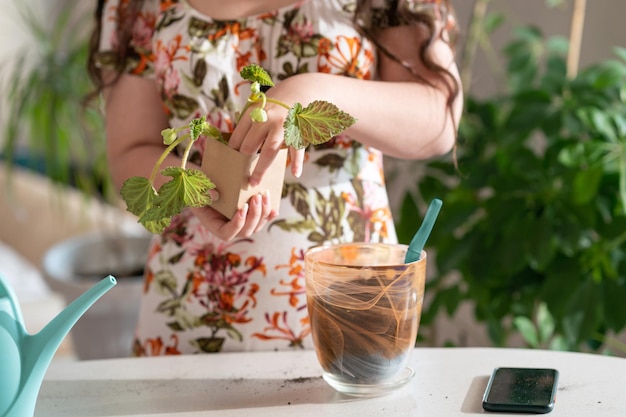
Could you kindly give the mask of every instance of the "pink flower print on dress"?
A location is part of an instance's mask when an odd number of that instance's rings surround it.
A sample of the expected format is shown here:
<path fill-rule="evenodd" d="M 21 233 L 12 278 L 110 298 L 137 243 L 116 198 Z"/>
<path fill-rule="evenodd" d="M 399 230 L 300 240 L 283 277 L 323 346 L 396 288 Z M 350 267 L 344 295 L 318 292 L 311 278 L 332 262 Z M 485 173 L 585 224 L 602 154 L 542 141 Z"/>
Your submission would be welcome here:
<path fill-rule="evenodd" d="M 346 203 L 346 209 L 357 214 L 360 219 L 364 222 L 365 229 L 364 242 L 370 242 L 373 231 L 379 231 L 385 239 L 387 232 L 385 225 L 391 218 L 391 214 L 386 202 L 386 195 L 380 193 L 379 188 L 371 182 L 365 180 L 362 184 L 362 194 L 359 199 L 358 196 L 347 193 L 342 193 L 342 197 Z"/>
<path fill-rule="evenodd" d="M 162 94 L 170 100 L 178 91 L 180 83 L 180 77 L 177 71 L 172 64 L 176 60 L 188 61 L 187 51 L 185 47 L 181 45 L 181 36 L 178 35 L 167 43 L 161 41 L 157 42 L 156 49 L 155 68 L 157 81 L 161 87 Z"/>
<path fill-rule="evenodd" d="M 137 22 L 133 29 L 132 40 L 134 47 L 140 50 L 147 51 L 151 50 L 152 46 L 153 35 L 156 19 L 156 15 L 149 13 L 140 13 L 137 18 Z"/>
<path fill-rule="evenodd" d="M 297 43 L 306 42 L 310 40 L 314 34 L 314 29 L 312 23 L 305 19 L 300 19 L 297 21 L 293 22 L 289 29 L 289 39 Z"/>

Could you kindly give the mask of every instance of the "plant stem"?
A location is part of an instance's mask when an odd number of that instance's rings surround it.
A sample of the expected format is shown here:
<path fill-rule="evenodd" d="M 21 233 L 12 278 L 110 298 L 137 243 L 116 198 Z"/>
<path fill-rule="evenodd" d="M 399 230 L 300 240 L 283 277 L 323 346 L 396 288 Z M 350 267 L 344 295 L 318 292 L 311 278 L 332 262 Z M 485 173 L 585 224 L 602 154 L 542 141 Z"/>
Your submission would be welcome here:
<path fill-rule="evenodd" d="M 570 42 L 567 60 L 567 75 L 568 79 L 572 79 L 576 77 L 578 73 L 583 32 L 586 9 L 586 0 L 575 0 L 571 23 L 569 43 Z"/>
<path fill-rule="evenodd" d="M 467 40 L 464 47 L 460 71 L 462 84 L 466 94 L 470 87 L 474 62 L 481 36 L 481 31 L 483 30 L 485 17 L 490 0 L 475 0 L 473 10 L 471 16 Z"/>
<path fill-rule="evenodd" d="M 189 157 L 190 152 L 192 148 L 194 141 L 190 140 L 186 147 L 182 157 L 182 160 L 181 167 L 183 170 L 186 169 L 186 165 Z"/>
<path fill-rule="evenodd" d="M 270 98 L 266 98 L 267 101 L 281 106 L 288 110 L 290 109 L 290 106 L 283 102 L 275 99 Z"/>
<path fill-rule="evenodd" d="M 156 177 L 159 171 L 161 166 L 165 159 L 173 150 L 177 146 L 184 140 L 191 136 L 187 134 L 178 138 L 167 147 L 163 152 L 155 164 L 151 173 L 149 180 L 150 185 L 153 185 Z M 185 159 L 183 163 L 186 161 Z"/>
<path fill-rule="evenodd" d="M 269 98 L 264 94 L 262 94 L 263 108 L 265 104 L 265 102 L 270 102 L 281 106 L 288 110 L 290 110 L 290 106 L 283 102 L 275 99 Z M 236 120 L 236 124 L 237 124 L 243 115 L 251 105 L 255 104 L 259 101 L 253 101 L 255 102 L 248 101 L 245 105 L 241 112 Z"/>

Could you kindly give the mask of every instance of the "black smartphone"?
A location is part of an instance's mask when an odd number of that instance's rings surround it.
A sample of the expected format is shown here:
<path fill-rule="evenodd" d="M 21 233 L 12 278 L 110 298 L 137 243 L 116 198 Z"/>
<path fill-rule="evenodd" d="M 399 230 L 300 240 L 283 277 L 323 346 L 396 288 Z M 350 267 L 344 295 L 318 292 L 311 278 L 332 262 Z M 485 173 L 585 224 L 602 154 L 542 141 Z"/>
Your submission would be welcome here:
<path fill-rule="evenodd" d="M 551 412 L 554 407 L 559 374 L 557 370 L 545 368 L 525 368 L 502 367 L 494 369 L 489 381 L 483 399 L 482 405 L 484 410 L 494 412 L 529 413 L 543 414 Z"/>

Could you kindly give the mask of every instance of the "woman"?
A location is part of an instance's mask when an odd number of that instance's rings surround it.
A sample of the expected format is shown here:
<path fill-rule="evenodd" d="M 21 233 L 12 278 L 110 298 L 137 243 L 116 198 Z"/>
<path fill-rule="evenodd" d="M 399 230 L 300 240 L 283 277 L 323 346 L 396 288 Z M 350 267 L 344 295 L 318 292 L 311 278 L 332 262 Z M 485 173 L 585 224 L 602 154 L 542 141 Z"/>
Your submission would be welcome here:
<path fill-rule="evenodd" d="M 153 243 L 146 268 L 145 285 L 134 349 L 136 356 L 238 350 L 311 347 L 302 272 L 304 251 L 311 246 L 329 242 L 366 241 L 395 242 L 396 238 L 382 174 L 382 154 L 400 158 L 422 159 L 444 154 L 453 148 L 461 109 L 459 81 L 449 37 L 455 25 L 447 0 L 396 1 L 386 0 L 163 0 L 107 0 L 99 4 L 89 66 L 99 92 L 103 92 L 106 104 L 106 129 L 110 168 L 118 187 L 130 176 L 147 176 L 162 151 L 161 129 L 186 125 L 191 118 L 206 115 L 210 123 L 232 134 L 229 145 L 247 154 L 261 152 L 260 160 L 249 181 L 257 184 L 282 143 L 282 126 L 287 111 L 268 102 L 266 123 L 253 123 L 246 116 L 234 127 L 235 113 L 243 108 L 246 98 L 238 70 L 252 62 L 265 68 L 277 83 L 266 95 L 289 104 L 327 100 L 353 116 L 359 121 L 329 143 L 300 151 L 290 151 L 290 166 L 282 196 L 256 195 L 229 220 L 209 207 L 185 210 Z M 281 197 L 280 211 L 271 211 L 270 200 Z M 200 161 L 202 149 L 199 145 L 191 161 Z M 163 166 L 178 164 L 175 156 L 170 156 Z"/>

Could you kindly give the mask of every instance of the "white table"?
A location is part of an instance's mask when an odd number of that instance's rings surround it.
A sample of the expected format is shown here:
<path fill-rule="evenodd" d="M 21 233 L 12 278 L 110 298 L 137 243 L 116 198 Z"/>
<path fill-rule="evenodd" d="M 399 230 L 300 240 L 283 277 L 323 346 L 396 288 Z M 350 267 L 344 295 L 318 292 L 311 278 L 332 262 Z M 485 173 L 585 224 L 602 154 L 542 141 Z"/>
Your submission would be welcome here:
<path fill-rule="evenodd" d="M 363 399 L 340 395 L 330 388 L 321 377 L 321 371 L 313 351 L 236 353 L 172 357 L 119 359 L 57 363 L 50 367 L 41 390 L 35 415 L 43 417 L 137 416 L 242 417 L 336 417 L 403 416 L 448 417 L 486 414 L 481 407 L 482 395 L 492 368 L 500 366 L 553 367 L 561 371 L 556 406 L 550 416 L 585 417 L 621 416 L 626 414 L 626 359 L 588 354 L 516 349 L 464 348 L 417 348 L 411 361 L 416 373 L 412 381 L 397 391 L 382 397 Z"/>

